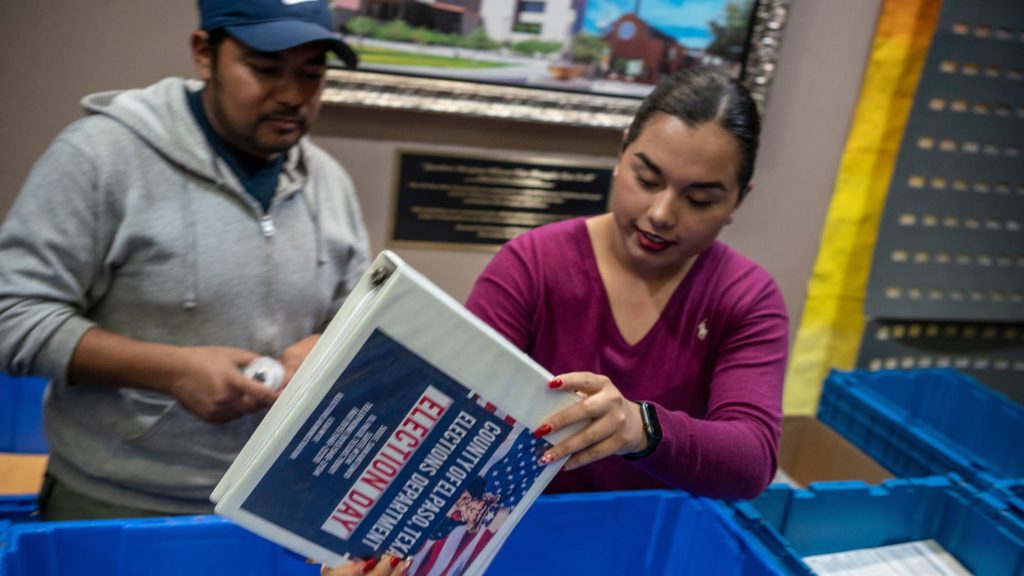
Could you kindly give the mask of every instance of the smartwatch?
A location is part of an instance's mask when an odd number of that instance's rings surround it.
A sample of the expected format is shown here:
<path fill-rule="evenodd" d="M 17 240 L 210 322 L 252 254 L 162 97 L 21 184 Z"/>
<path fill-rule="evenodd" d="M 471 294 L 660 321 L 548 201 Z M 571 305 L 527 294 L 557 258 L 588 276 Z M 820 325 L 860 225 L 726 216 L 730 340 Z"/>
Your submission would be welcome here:
<path fill-rule="evenodd" d="M 637 460 L 648 456 L 655 451 L 662 439 L 662 431 L 654 405 L 647 402 L 641 402 L 639 405 L 645 434 L 647 439 L 647 446 L 642 450 L 635 452 L 622 455 L 622 457 L 628 460 Z"/>

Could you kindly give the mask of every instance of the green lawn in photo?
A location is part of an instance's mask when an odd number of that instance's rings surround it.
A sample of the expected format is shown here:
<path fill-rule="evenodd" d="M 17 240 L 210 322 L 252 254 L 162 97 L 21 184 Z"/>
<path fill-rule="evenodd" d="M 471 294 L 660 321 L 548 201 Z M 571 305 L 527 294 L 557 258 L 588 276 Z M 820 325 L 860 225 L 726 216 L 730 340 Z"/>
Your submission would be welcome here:
<path fill-rule="evenodd" d="M 498 62 L 474 60 L 464 58 L 448 57 L 369 46 L 357 48 L 361 63 L 370 65 L 374 64 L 387 65 L 417 66 L 443 68 L 493 68 L 507 66 L 507 64 Z"/>

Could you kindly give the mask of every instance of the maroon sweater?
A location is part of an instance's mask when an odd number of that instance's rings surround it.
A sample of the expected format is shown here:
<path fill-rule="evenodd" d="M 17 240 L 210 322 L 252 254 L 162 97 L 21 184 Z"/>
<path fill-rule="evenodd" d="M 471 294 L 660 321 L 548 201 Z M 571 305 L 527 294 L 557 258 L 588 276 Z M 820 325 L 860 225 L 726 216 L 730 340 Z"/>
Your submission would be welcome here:
<path fill-rule="evenodd" d="M 648 458 L 631 462 L 615 455 L 555 477 L 547 492 L 576 492 L 677 487 L 699 495 L 728 498 L 751 498 L 759 494 L 773 478 L 781 426 L 781 396 L 788 344 L 788 322 L 784 304 L 774 280 L 759 266 L 719 241 L 702 253 L 669 300 L 658 321 L 638 343 L 628 345 L 615 324 L 583 217 L 540 227 L 507 243 L 482 273 L 467 301 L 468 308 L 554 374 L 584 370 L 608 376 L 628 399 L 655 403 L 665 439 Z"/>

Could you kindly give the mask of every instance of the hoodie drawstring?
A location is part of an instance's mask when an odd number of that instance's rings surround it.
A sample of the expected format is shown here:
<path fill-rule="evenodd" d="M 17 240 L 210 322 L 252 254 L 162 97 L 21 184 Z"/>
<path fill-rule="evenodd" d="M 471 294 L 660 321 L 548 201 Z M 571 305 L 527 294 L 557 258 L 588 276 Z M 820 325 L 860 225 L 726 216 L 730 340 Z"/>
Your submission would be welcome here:
<path fill-rule="evenodd" d="M 193 191 L 186 180 L 181 198 L 181 215 L 184 226 L 183 247 L 186 262 L 187 274 L 183 307 L 186 311 L 194 310 L 198 305 L 198 244 L 196 228 L 196 219 L 193 207 Z"/>
<path fill-rule="evenodd" d="M 327 263 L 326 250 L 326 242 L 322 228 L 320 204 L 320 192 L 319 187 L 314 186 L 312 192 L 312 201 L 304 191 L 301 195 L 309 213 L 313 228 L 316 247 L 316 258 L 318 268 Z M 310 188 L 307 182 L 307 191 Z"/>

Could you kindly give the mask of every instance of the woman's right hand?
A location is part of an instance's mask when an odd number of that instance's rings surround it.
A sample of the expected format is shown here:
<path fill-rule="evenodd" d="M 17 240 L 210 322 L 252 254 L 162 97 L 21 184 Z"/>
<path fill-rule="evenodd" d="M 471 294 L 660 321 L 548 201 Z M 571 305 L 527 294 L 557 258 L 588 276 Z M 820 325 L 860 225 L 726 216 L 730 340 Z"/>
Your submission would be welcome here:
<path fill-rule="evenodd" d="M 549 383 L 549 387 L 576 393 L 582 397 L 583 401 L 575 403 L 552 416 L 535 433 L 543 436 L 577 422 L 590 421 L 583 429 L 549 449 L 540 460 L 540 465 L 546 465 L 565 456 L 571 456 L 561 469 L 571 470 L 611 455 L 635 452 L 645 448 L 647 442 L 639 405 L 627 399 L 607 376 L 586 372 L 573 372 L 559 375 Z"/>
<path fill-rule="evenodd" d="M 379 561 L 375 558 L 360 562 L 352 563 L 341 567 L 333 568 L 321 566 L 321 576 L 406 576 L 411 565 L 411 560 L 402 561 L 400 557 L 385 554 Z"/>

